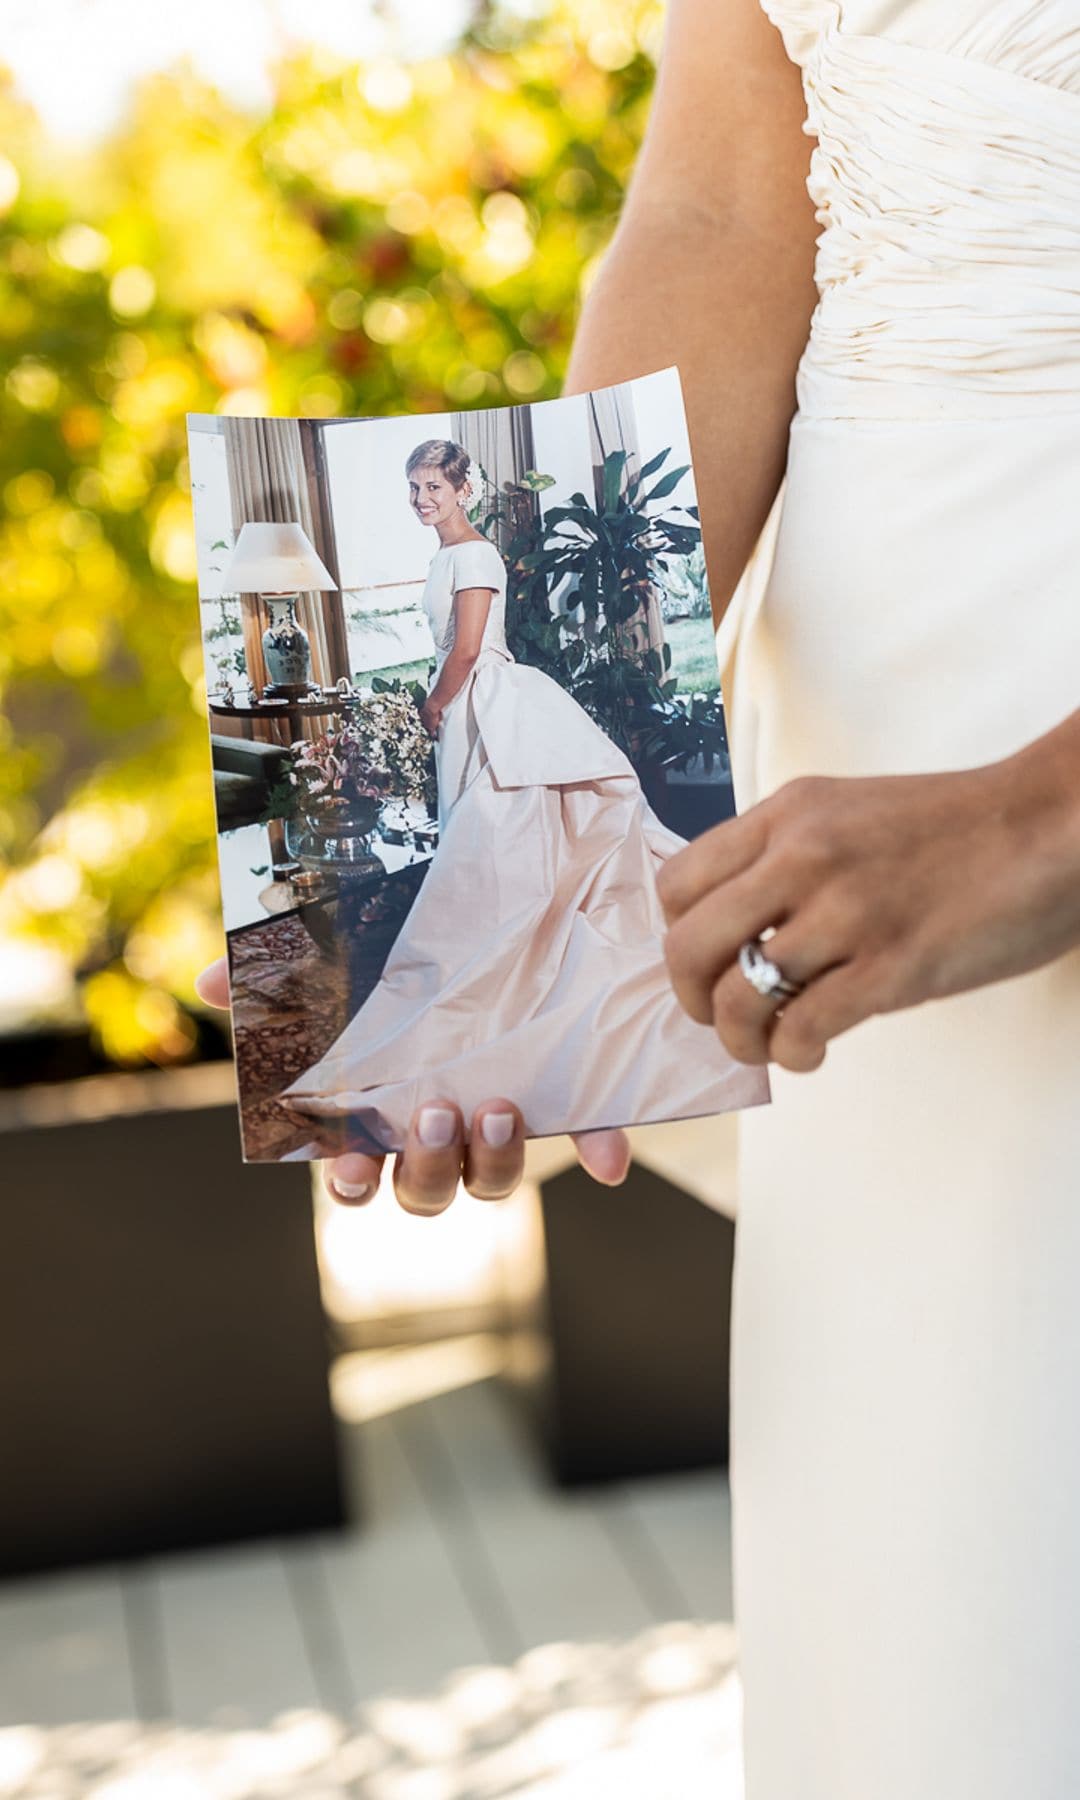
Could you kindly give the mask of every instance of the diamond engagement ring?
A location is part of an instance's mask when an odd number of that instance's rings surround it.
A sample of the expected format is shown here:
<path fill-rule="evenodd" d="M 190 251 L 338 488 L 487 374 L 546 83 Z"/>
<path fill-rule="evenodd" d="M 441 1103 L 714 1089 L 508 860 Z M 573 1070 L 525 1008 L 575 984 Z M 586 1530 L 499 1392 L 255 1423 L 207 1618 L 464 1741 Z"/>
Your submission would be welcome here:
<path fill-rule="evenodd" d="M 739 952 L 739 967 L 750 984 L 758 994 L 764 997 L 781 996 L 789 999 L 798 996 L 806 986 L 806 982 L 798 982 L 786 977 L 780 968 L 764 954 L 760 938 L 754 938 L 743 944 Z"/>

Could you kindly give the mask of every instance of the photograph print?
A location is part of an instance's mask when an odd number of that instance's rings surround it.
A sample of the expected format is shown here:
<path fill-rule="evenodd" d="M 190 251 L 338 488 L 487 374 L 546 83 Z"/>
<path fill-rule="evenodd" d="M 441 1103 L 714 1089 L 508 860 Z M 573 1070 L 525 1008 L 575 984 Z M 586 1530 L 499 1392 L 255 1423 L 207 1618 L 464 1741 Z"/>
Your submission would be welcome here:
<path fill-rule="evenodd" d="M 677 368 L 586 393 L 493 409 L 331 420 L 189 415 L 188 426 L 219 857 L 245 1160 L 298 1160 L 401 1148 L 416 1105 L 437 1097 L 457 1102 L 467 1121 L 480 1101 L 504 1096 L 520 1106 L 529 1137 L 692 1117 L 767 1103 L 768 1071 L 734 1062 L 714 1032 L 681 1010 L 665 968 L 657 871 L 690 840 L 735 812 L 692 459 Z"/>

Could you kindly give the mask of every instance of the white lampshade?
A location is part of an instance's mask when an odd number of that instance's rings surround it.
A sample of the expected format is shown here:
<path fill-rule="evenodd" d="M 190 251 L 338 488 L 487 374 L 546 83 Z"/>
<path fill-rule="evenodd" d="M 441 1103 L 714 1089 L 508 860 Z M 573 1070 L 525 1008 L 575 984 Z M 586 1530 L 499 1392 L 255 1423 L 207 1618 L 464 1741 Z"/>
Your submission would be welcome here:
<path fill-rule="evenodd" d="M 247 522 L 242 527 L 222 577 L 222 590 L 228 593 L 290 593 L 316 590 L 331 591 L 337 587 L 299 523 Z"/>

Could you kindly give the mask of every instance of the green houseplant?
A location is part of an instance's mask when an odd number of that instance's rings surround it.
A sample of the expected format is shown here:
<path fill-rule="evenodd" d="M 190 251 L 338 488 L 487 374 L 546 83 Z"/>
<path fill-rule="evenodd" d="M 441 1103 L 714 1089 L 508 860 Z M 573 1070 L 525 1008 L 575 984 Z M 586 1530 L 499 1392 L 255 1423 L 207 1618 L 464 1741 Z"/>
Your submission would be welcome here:
<path fill-rule="evenodd" d="M 570 684 L 575 697 L 634 761 L 658 769 L 685 768 L 699 756 L 707 773 L 727 755 L 719 691 L 682 696 L 671 673 L 671 647 L 654 648 L 644 625 L 645 609 L 656 586 L 665 589 L 672 573 L 682 577 L 702 551 L 698 507 L 675 507 L 660 515 L 646 509 L 673 493 L 688 466 L 673 467 L 648 486 L 672 451 L 660 450 L 636 475 L 626 475 L 626 450 L 611 451 L 603 463 L 600 505 L 592 505 L 580 491 L 541 518 L 534 495 L 553 485 L 553 477 L 530 471 L 475 522 L 486 534 L 497 520 L 510 528 L 504 551 L 509 567 L 507 624 L 509 644 L 515 656 Z M 568 576 L 574 582 L 561 616 L 552 612 L 551 592 Z"/>

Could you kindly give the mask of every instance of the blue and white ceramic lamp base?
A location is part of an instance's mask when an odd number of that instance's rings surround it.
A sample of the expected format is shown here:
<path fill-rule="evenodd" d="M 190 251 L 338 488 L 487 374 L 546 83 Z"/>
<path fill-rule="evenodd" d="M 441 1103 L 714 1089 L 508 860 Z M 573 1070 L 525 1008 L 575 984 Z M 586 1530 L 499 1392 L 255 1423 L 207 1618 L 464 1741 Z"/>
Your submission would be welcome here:
<path fill-rule="evenodd" d="M 268 680 L 266 692 L 269 696 L 298 697 L 312 690 L 312 666 L 309 638 L 295 616 L 299 593 L 279 595 L 262 595 L 271 617 L 263 636 L 262 645 Z"/>

